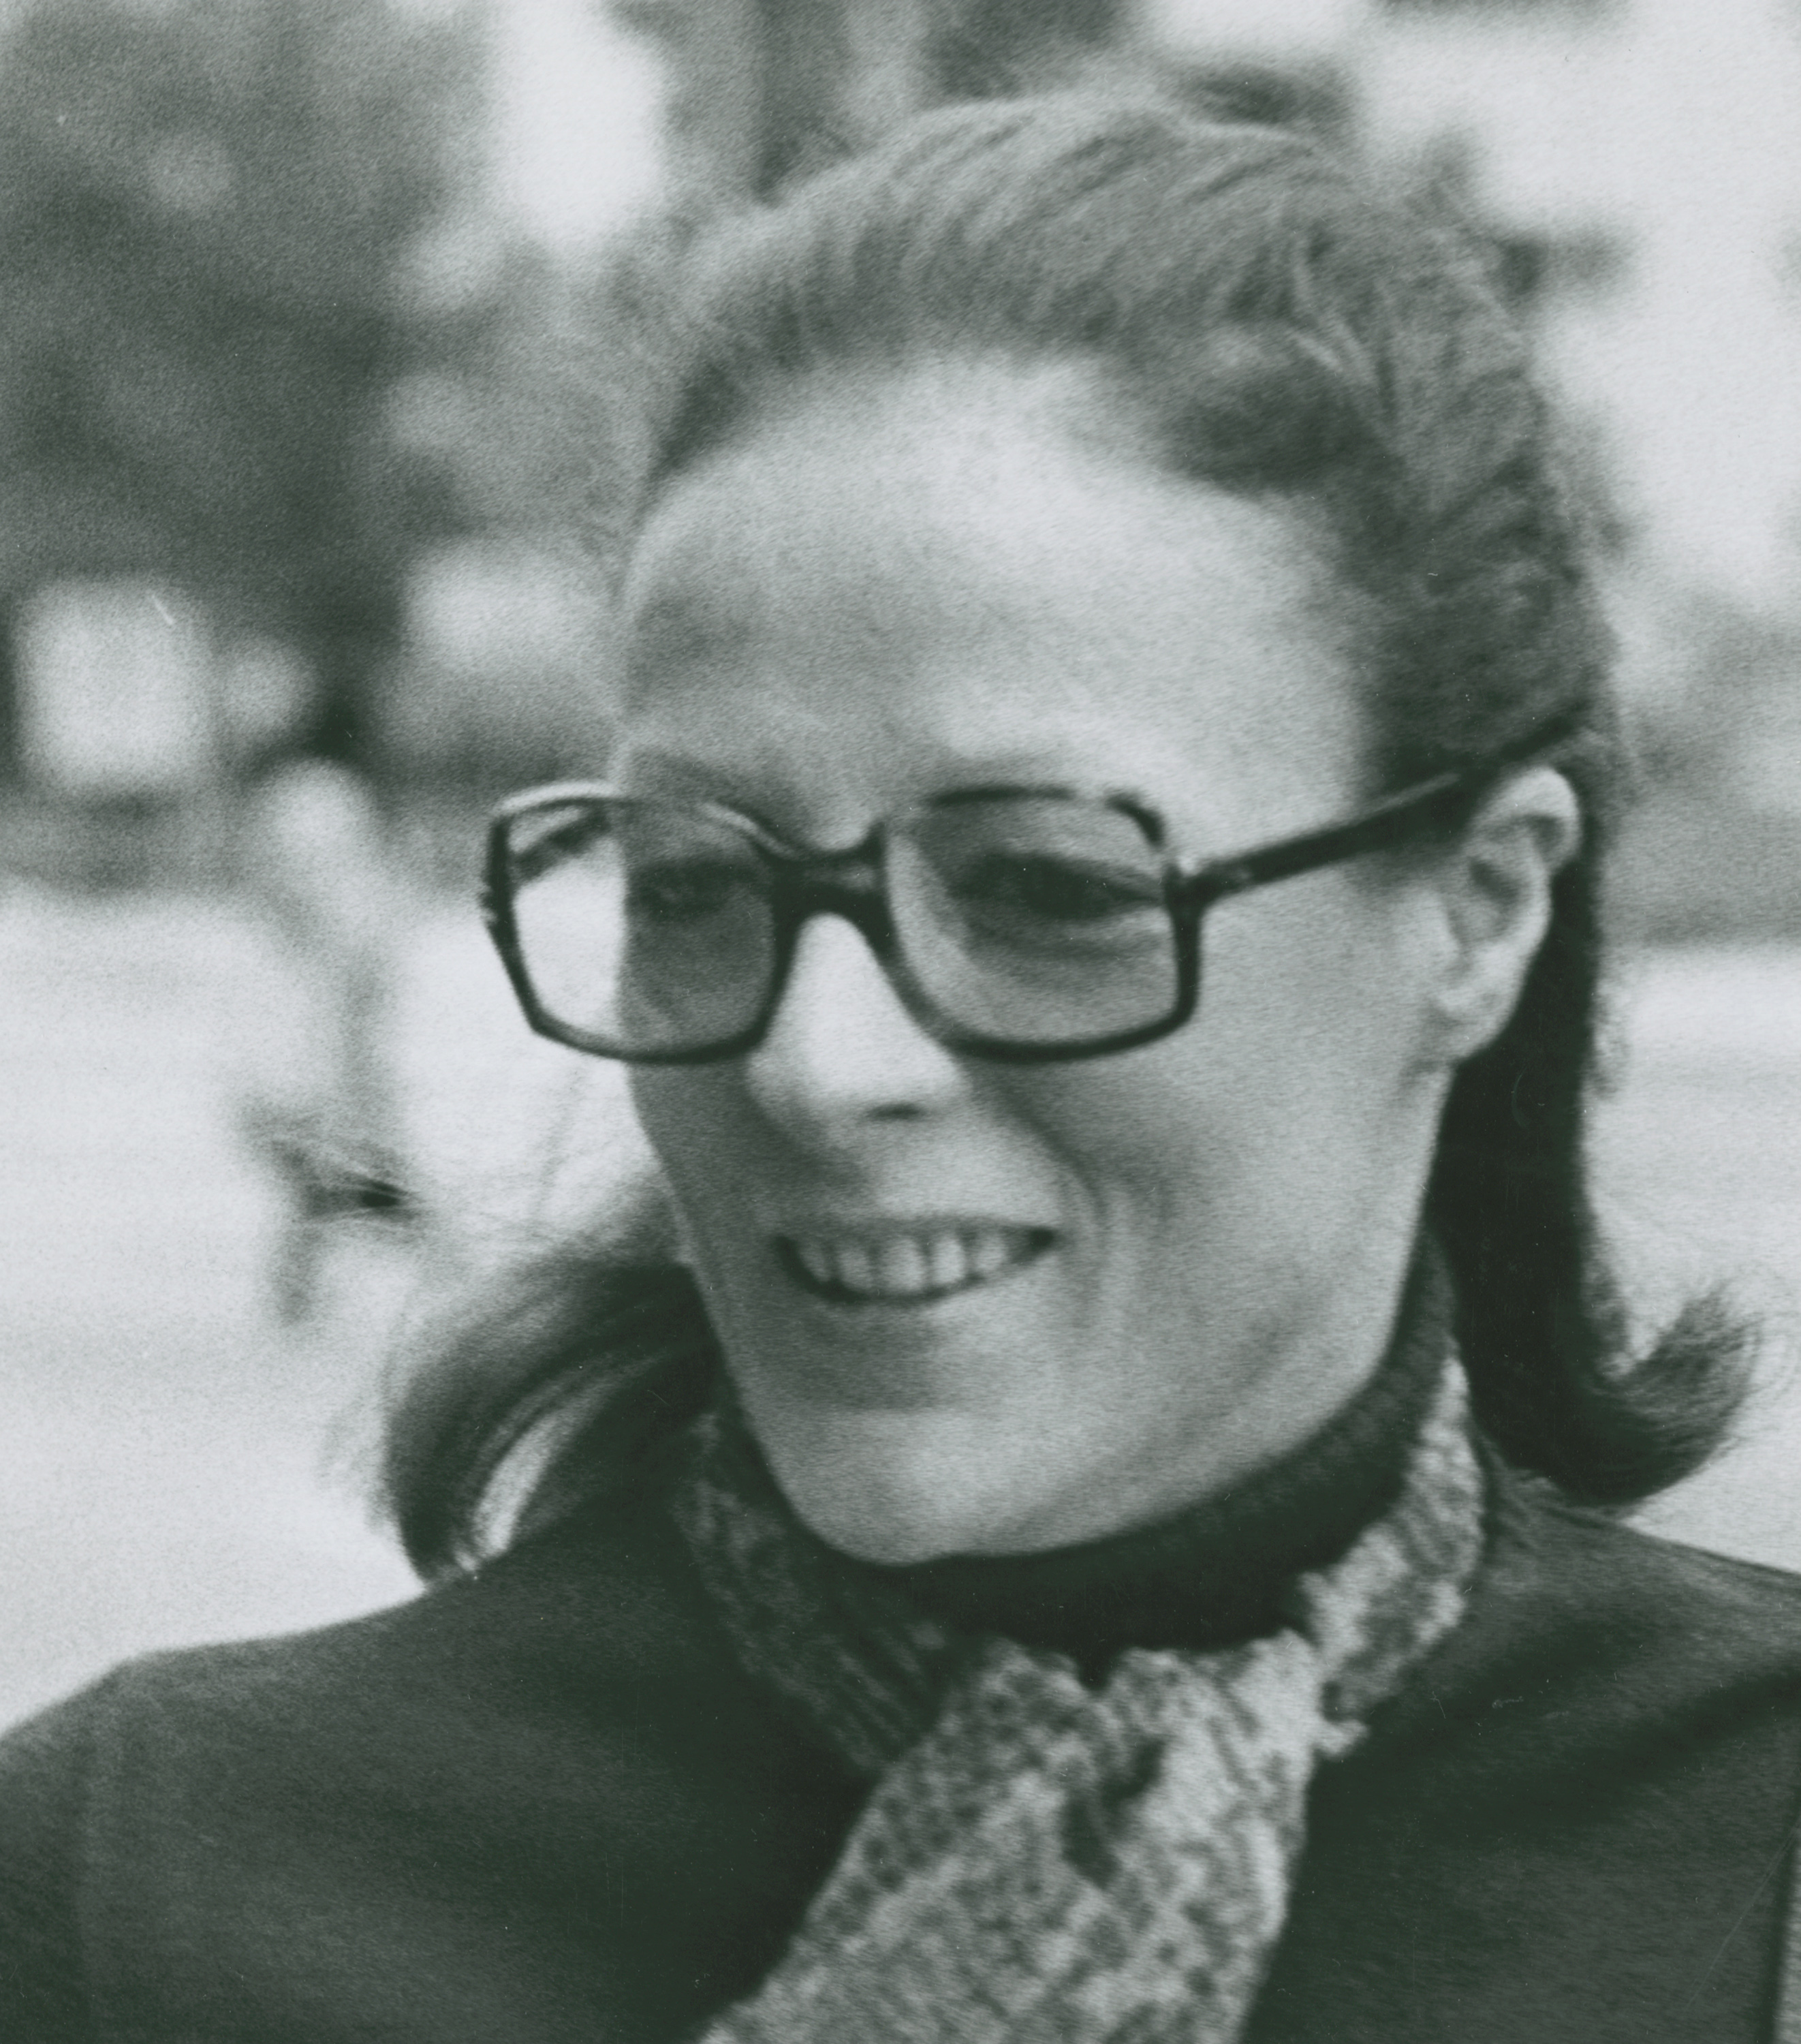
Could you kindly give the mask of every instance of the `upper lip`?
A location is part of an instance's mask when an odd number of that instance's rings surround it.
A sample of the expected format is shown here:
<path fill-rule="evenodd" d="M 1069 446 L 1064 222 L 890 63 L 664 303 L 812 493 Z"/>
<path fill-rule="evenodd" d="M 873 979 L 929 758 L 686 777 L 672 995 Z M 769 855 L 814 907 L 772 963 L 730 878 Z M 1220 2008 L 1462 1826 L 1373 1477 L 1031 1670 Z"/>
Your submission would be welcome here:
<path fill-rule="evenodd" d="M 812 1216 L 786 1220 L 772 1231 L 777 1239 L 873 1243 L 947 1232 L 1009 1231 L 1045 1235 L 1055 1231 L 1044 1223 L 991 1214 L 935 1212 L 914 1215 L 841 1215 Z"/>

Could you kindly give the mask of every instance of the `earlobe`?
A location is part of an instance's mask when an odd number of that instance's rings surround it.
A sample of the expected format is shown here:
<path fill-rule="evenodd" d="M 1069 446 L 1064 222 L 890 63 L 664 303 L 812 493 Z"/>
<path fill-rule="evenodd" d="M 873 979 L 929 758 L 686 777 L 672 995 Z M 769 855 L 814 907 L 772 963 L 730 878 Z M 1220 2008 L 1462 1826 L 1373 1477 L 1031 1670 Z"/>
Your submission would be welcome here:
<path fill-rule="evenodd" d="M 1542 765 L 1513 777 L 1485 798 L 1440 874 L 1447 938 L 1444 969 L 1434 1005 L 1440 1029 L 1439 1051 L 1447 1063 L 1459 1063 L 1492 1042 L 1507 1024 L 1549 925 L 1552 886 L 1557 874 L 1579 851 L 1583 834 L 1580 804 L 1567 779 L 1554 768 Z"/>

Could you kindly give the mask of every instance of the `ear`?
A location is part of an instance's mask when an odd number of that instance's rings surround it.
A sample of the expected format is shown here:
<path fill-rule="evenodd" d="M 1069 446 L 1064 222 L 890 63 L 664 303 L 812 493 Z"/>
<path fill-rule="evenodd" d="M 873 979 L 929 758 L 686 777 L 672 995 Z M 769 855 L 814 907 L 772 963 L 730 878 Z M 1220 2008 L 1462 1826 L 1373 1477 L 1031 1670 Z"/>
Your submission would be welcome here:
<path fill-rule="evenodd" d="M 1579 803 L 1561 772 L 1540 765 L 1511 777 L 1488 796 L 1437 872 L 1443 943 L 1432 1002 L 1434 1060 L 1455 1066 L 1493 1041 L 1510 1019 L 1551 919 L 1551 886 L 1557 874 L 1579 849 L 1583 833 Z"/>

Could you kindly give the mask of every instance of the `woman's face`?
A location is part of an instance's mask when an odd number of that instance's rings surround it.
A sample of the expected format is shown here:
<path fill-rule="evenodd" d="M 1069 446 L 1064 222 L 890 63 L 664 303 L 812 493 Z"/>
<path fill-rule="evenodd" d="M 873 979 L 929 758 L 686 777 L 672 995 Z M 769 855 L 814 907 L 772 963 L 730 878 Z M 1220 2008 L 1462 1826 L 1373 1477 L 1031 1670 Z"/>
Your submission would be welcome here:
<path fill-rule="evenodd" d="M 1233 1481 L 1319 1425 L 1379 1360 L 1411 1245 L 1446 1076 L 1427 1027 L 1428 884 L 1365 861 L 1238 897 L 1208 918 L 1199 1014 L 1162 1042 L 1093 1061 L 1008 1066 L 960 1056 L 924 1033 L 851 925 L 828 915 L 807 924 L 783 1001 L 761 1047 L 723 1063 L 634 1072 L 636 1105 L 673 1191 L 693 1261 L 748 1419 L 791 1503 L 822 1538 L 878 1562 L 1039 1550 L 1158 1517 Z M 1069 784 L 1131 793 L 1162 813 L 1181 855 L 1205 859 L 1339 818 L 1361 797 L 1351 609 L 1299 515 L 1170 478 L 1082 429 L 1083 378 L 970 367 L 815 389 L 672 486 L 644 533 L 630 586 L 631 663 L 616 778 L 633 792 L 723 801 L 805 846 L 845 848 L 895 809 L 975 784 Z"/>

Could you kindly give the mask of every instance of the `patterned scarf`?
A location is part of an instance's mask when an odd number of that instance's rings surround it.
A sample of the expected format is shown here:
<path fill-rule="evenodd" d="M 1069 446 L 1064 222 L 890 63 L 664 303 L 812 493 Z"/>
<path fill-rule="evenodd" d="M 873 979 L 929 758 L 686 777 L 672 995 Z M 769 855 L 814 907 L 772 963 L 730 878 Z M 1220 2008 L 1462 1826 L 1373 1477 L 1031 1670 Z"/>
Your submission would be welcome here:
<path fill-rule="evenodd" d="M 1466 1389 L 1456 1362 L 1449 1364 L 1411 1453 L 1398 1500 L 1333 1564 L 1294 1581 L 1284 1630 L 1216 1651 L 1127 1649 L 1091 1688 L 1067 1657 L 997 1637 L 959 1637 L 807 1533 L 793 1517 L 728 1404 L 701 1421 L 697 1456 L 674 1499 L 676 1515 L 743 1662 L 811 1720 L 875 1785 L 839 1856 L 780 1961 L 757 1991 L 713 2021 L 702 2044 L 1208 2044 L 1240 2038 L 1281 1930 L 1304 1840 L 1306 1797 L 1315 1766 L 1354 1747 L 1369 1716 L 1459 1619 L 1480 1554 L 1483 1482 L 1469 1436 Z"/>

